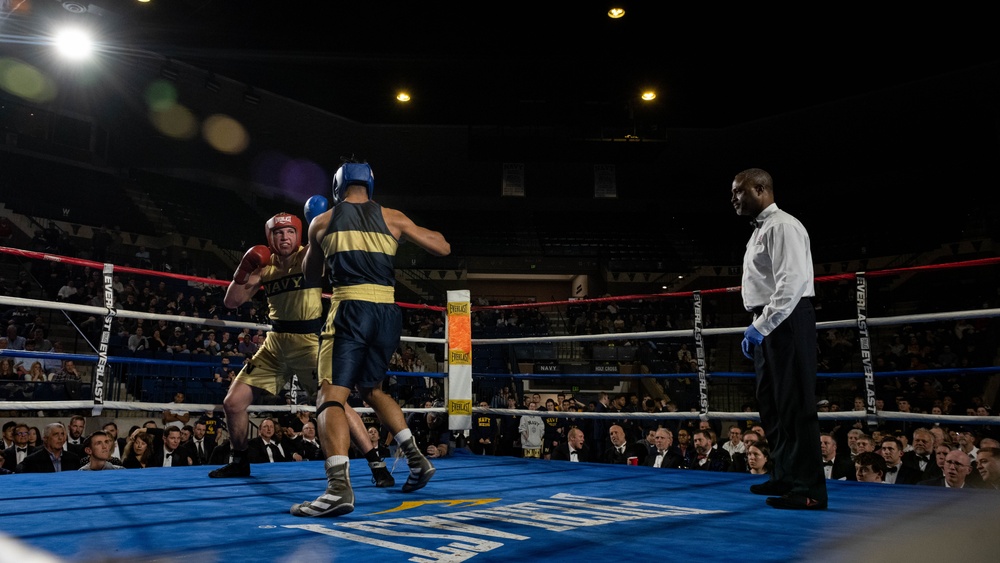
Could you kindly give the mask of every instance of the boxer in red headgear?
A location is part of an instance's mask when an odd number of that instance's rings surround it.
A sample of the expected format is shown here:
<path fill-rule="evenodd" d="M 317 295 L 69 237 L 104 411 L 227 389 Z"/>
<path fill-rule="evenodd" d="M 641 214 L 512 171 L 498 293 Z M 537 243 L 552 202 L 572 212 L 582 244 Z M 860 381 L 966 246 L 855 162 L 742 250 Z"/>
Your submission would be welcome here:
<path fill-rule="evenodd" d="M 211 478 L 250 476 L 250 463 L 270 461 L 265 444 L 260 439 L 248 440 L 249 417 L 247 409 L 266 392 L 276 395 L 285 382 L 296 376 L 300 382 L 315 389 L 319 335 L 323 322 L 322 289 L 318 283 L 308 283 L 303 276 L 302 265 L 305 249 L 301 244 L 304 226 L 298 217 L 288 213 L 279 213 L 267 221 L 265 227 L 267 246 L 259 245 L 248 250 L 241 261 L 227 290 L 224 301 L 226 307 L 234 309 L 248 302 L 262 286 L 266 294 L 272 330 L 267 334 L 264 343 L 244 366 L 232 383 L 223 403 L 231 441 L 231 463 L 208 473 Z M 379 458 L 361 418 L 353 409 L 349 409 L 348 420 L 352 441 L 368 460 L 376 487 L 392 487 L 395 483 L 383 460 Z M 303 459 L 303 452 L 294 444 L 278 444 L 279 452 L 286 461 Z"/>

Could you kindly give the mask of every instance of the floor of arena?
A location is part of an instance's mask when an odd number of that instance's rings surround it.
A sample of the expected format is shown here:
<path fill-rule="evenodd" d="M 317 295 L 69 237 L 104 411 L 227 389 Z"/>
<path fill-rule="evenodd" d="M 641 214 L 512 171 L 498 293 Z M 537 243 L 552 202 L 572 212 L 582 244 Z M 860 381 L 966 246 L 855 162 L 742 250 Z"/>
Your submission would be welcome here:
<path fill-rule="evenodd" d="M 326 486 L 321 461 L 255 465 L 250 479 L 209 479 L 202 467 L 4 476 L 0 500 L 0 561 L 99 561 L 216 562 L 381 561 L 579 561 L 582 557 L 611 561 L 659 553 L 668 559 L 782 561 L 912 560 L 917 561 L 992 560 L 1000 543 L 1000 501 L 989 491 L 829 481 L 830 507 L 827 511 L 782 511 L 766 506 L 764 497 L 748 493 L 748 487 L 762 478 L 748 475 L 480 456 L 461 453 L 436 461 L 437 475 L 426 488 L 406 495 L 398 490 L 408 470 L 402 461 L 395 467 L 395 489 L 374 488 L 365 460 L 352 460 L 351 471 L 356 493 L 356 511 L 336 519 L 303 519 L 288 514 L 291 504 L 315 498 Z"/>

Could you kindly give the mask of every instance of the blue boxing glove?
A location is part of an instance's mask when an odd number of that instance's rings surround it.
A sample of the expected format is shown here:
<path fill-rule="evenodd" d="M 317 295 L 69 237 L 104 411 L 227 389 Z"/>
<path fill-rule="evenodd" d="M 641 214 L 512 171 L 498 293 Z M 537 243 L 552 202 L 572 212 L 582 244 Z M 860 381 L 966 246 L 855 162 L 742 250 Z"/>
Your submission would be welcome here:
<path fill-rule="evenodd" d="M 743 355 L 749 359 L 753 360 L 753 352 L 755 347 L 760 345 L 764 337 L 752 324 L 746 329 L 741 345 Z"/>
<path fill-rule="evenodd" d="M 328 202 L 326 198 L 320 195 L 314 195 L 308 199 L 304 206 L 304 214 L 307 225 L 317 216 L 328 210 Z"/>

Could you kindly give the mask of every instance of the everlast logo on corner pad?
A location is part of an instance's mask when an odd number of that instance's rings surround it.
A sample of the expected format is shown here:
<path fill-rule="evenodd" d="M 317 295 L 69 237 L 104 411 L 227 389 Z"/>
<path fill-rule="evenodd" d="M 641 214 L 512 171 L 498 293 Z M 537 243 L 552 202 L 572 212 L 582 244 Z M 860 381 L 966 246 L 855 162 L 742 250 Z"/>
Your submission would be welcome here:
<path fill-rule="evenodd" d="M 456 314 L 461 315 L 469 315 L 469 303 L 455 303 L 449 302 L 447 312 L 448 315 Z"/>
<path fill-rule="evenodd" d="M 463 350 L 457 349 L 451 349 L 449 355 L 449 361 L 454 364 L 465 365 L 470 363 L 470 353 Z"/>
<path fill-rule="evenodd" d="M 448 403 L 448 415 L 472 415 L 472 405 L 471 400 L 450 400 Z"/>

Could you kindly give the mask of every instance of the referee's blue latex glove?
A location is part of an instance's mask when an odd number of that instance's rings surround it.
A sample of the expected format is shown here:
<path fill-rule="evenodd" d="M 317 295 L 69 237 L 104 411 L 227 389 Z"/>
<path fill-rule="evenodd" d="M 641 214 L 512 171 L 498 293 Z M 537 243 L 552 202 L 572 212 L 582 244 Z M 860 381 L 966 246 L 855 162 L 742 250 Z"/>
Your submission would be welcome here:
<path fill-rule="evenodd" d="M 741 345 L 742 351 L 745 357 L 752 360 L 753 358 L 753 351 L 756 346 L 760 345 L 764 337 L 752 324 L 746 329 Z"/>

